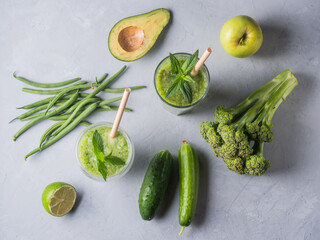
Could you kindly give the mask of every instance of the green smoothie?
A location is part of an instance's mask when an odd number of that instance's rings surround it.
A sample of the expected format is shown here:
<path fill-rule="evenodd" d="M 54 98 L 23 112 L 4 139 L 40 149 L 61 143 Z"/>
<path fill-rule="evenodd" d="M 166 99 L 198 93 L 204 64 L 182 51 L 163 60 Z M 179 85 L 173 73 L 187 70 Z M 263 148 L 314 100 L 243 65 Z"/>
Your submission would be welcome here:
<path fill-rule="evenodd" d="M 206 94 L 208 86 L 208 81 L 209 75 L 205 67 L 203 65 L 198 74 L 194 77 L 192 77 L 195 82 L 194 83 L 190 82 L 189 84 L 191 88 L 192 92 L 192 102 L 190 103 L 185 99 L 180 91 L 175 92 L 173 95 L 168 98 L 165 97 L 167 89 L 168 89 L 171 83 L 175 79 L 176 74 L 172 74 L 171 69 L 171 63 L 169 57 L 165 58 L 159 65 L 156 71 L 155 76 L 155 83 L 156 89 L 161 98 L 166 102 L 172 105 L 180 107 L 187 107 L 197 102 Z M 188 54 L 174 54 L 181 66 L 190 55 Z"/>
<path fill-rule="evenodd" d="M 126 165 L 114 165 L 106 162 L 107 170 L 107 177 L 113 176 L 121 172 L 124 167 L 128 164 L 131 149 L 131 145 L 130 143 L 121 131 L 118 131 L 116 137 L 112 139 L 109 137 L 112 127 L 105 125 L 101 125 L 90 129 L 86 132 L 84 134 L 80 139 L 78 147 L 78 157 L 83 169 L 89 174 L 98 177 L 102 177 L 97 167 L 97 160 L 94 151 L 92 142 L 92 138 L 95 130 L 97 130 L 102 137 L 105 151 L 104 154 L 106 155 L 112 151 L 112 155 L 118 157 L 126 163 Z"/>

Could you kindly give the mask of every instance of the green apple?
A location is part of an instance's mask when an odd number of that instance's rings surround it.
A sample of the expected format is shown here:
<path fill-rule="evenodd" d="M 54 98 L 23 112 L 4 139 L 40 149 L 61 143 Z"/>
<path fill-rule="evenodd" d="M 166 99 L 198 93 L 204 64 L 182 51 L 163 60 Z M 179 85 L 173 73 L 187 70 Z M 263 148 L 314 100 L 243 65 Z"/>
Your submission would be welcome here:
<path fill-rule="evenodd" d="M 261 28 L 255 20 L 248 16 L 241 15 L 232 18 L 225 23 L 222 28 L 220 34 L 220 41 L 222 45 L 226 52 L 232 56 L 242 58 L 250 56 L 257 52 L 261 46 L 263 41 L 263 36 Z"/>

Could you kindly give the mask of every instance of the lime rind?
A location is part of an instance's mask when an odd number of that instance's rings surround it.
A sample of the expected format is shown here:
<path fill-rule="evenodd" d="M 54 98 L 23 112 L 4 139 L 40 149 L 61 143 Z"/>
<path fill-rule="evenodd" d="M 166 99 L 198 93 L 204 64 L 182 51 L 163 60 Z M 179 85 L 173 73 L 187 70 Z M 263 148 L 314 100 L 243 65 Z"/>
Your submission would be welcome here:
<path fill-rule="evenodd" d="M 68 184 L 61 182 L 55 182 L 48 185 L 43 192 L 42 197 L 42 203 L 44 207 L 47 212 L 54 216 L 60 217 L 63 216 L 69 212 L 70 212 L 73 207 L 75 203 L 77 194 L 75 188 L 69 184 Z"/>

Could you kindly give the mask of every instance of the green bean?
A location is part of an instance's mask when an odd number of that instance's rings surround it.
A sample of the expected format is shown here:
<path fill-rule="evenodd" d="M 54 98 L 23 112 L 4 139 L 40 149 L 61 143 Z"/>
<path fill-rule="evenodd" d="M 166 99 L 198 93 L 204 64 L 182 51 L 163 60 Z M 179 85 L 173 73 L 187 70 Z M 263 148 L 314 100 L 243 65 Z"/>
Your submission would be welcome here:
<path fill-rule="evenodd" d="M 18 109 L 29 109 L 40 106 L 44 104 L 49 103 L 53 98 L 54 97 L 49 97 L 44 99 L 43 99 L 33 103 L 17 108 Z M 70 98 L 70 97 L 65 96 L 63 99 Z"/>
<path fill-rule="evenodd" d="M 53 121 L 58 121 L 67 120 L 71 114 L 69 113 L 67 114 L 63 114 L 51 117 L 49 119 Z M 118 107 L 117 106 L 113 106 L 109 107 L 103 106 L 104 107 L 99 107 L 93 112 L 97 112 L 112 111 L 117 111 L 118 109 Z M 132 112 L 132 109 L 126 108 L 125 108 L 124 112 Z"/>
<path fill-rule="evenodd" d="M 82 104 L 82 101 L 80 101 L 78 102 L 70 107 L 70 108 L 66 110 L 67 113 L 72 112 L 81 104 Z M 101 98 L 97 97 L 92 97 L 94 98 L 89 98 L 86 100 L 90 99 L 90 101 L 86 103 L 92 102 L 99 101 L 101 101 Z"/>
<path fill-rule="evenodd" d="M 75 128 L 82 120 L 93 112 L 96 108 L 98 104 L 99 103 L 93 103 L 88 107 L 73 121 L 57 135 L 51 138 L 43 144 L 41 148 L 39 147 L 38 147 L 30 152 L 25 156 L 25 160 L 32 155 L 50 146 L 59 140 Z"/>
<path fill-rule="evenodd" d="M 50 102 L 46 110 L 46 114 L 55 103 L 57 101 L 61 98 L 64 94 L 73 90 L 77 90 L 84 89 L 84 90 L 89 89 L 91 86 L 91 85 L 87 84 L 85 85 L 70 86 L 69 88 L 66 88 L 59 92 Z M 87 95 L 84 99 L 90 98 L 89 96 L 92 94 L 88 94 L 90 95 Z M 88 85 L 89 85 L 89 87 L 88 89 Z"/>
<path fill-rule="evenodd" d="M 70 114 L 63 114 L 61 115 L 55 116 L 48 118 L 53 121 L 58 121 L 67 120 L 69 118 Z"/>
<path fill-rule="evenodd" d="M 111 77 L 105 81 L 100 85 L 86 97 L 84 99 L 93 97 L 103 90 L 118 77 L 122 74 L 127 67 L 126 64 L 125 66 L 121 68 L 118 72 Z"/>
<path fill-rule="evenodd" d="M 50 126 L 44 133 L 41 137 L 39 146 L 41 149 L 41 147 L 46 140 L 52 136 L 51 134 L 58 128 L 65 123 L 65 121 L 62 121 L 58 122 Z M 81 121 L 83 122 L 80 122 L 80 124 L 87 127 L 91 125 L 91 123 L 85 121 Z"/>
<path fill-rule="evenodd" d="M 45 115 L 45 112 L 39 112 L 41 113 L 37 113 L 30 116 L 22 117 L 24 118 L 19 118 L 20 121 L 26 121 L 35 118 L 39 116 Z M 64 113 L 72 113 L 81 102 L 81 100 L 77 100 L 77 101 L 67 109 L 66 109 Z M 93 97 L 95 98 L 90 98 L 90 102 L 101 101 L 101 98 L 97 97 Z M 54 105 L 58 105 L 58 106 L 64 103 L 66 101 L 59 101 Z M 46 109 L 48 105 L 47 106 L 46 104 L 44 109 Z M 15 120 L 14 118 L 12 121 Z"/>
<path fill-rule="evenodd" d="M 113 93 L 120 93 L 125 92 L 123 91 L 127 88 L 107 88 L 103 90 L 104 92 Z M 146 86 L 135 86 L 131 87 L 127 87 L 130 88 L 132 91 L 135 90 L 146 88 Z"/>
<path fill-rule="evenodd" d="M 33 119 L 40 116 L 45 116 L 45 112 L 38 112 L 40 113 L 36 113 L 32 115 L 21 118 L 18 119 L 21 121 L 25 121 Z M 55 105 L 60 106 L 66 102 L 67 101 L 57 101 L 59 102 L 55 103 Z M 78 104 L 76 103 L 81 102 L 77 100 L 73 103 Z M 48 104 L 43 105 L 46 107 L 43 109 L 46 109 L 48 105 Z"/>
<path fill-rule="evenodd" d="M 45 112 L 41 112 L 39 113 L 34 114 L 30 116 L 29 116 L 19 119 L 21 121 L 26 121 L 36 118 L 40 116 L 45 116 Z M 47 104 L 45 108 L 46 110 L 47 106 Z"/>
<path fill-rule="evenodd" d="M 22 121 L 28 120 L 45 113 L 36 113 L 42 110 L 46 109 L 48 104 L 43 104 L 28 111 L 20 115 L 13 119 L 8 123 L 10 123 L 17 119 L 20 119 Z M 61 105 L 66 101 L 64 100 L 60 101 L 59 101 L 54 104 L 59 106 Z"/>
<path fill-rule="evenodd" d="M 98 84 L 100 84 L 107 78 L 108 74 L 106 73 L 104 73 L 97 81 Z"/>
<path fill-rule="evenodd" d="M 99 106 L 101 106 L 109 104 L 114 102 L 119 101 L 123 98 L 121 97 L 115 97 L 117 98 L 107 99 L 109 100 L 104 100 L 99 103 Z"/>
<path fill-rule="evenodd" d="M 40 116 L 35 118 L 31 120 L 26 124 L 14 135 L 13 140 L 15 141 L 19 136 L 30 128 L 37 123 L 47 118 L 51 117 L 64 110 L 72 104 L 78 97 L 78 93 L 75 93 L 69 100 L 62 105 L 58 107 L 47 113 L 47 115 Z"/>
<path fill-rule="evenodd" d="M 52 125 L 46 130 L 42 136 L 41 135 L 39 147 L 41 148 L 42 144 L 47 140 L 53 131 L 60 127 L 65 121 L 59 121 L 61 122 L 57 122 Z"/>
<path fill-rule="evenodd" d="M 91 98 L 98 94 L 101 91 L 109 84 L 114 81 L 117 77 L 121 75 L 126 68 L 127 67 L 126 65 L 123 67 L 115 74 L 100 85 L 93 91 L 90 94 L 79 102 L 84 101 L 89 98 Z M 46 113 L 53 105 L 65 92 L 65 91 L 69 91 L 68 90 L 67 88 L 66 90 L 62 91 L 57 95 L 55 97 L 50 103 L 47 108 Z"/>
<path fill-rule="evenodd" d="M 117 111 L 119 107 L 117 106 L 107 106 L 109 107 L 102 106 L 104 107 L 100 107 L 95 110 L 95 112 L 111 111 Z M 128 108 L 126 108 L 125 107 L 124 112 L 132 112 L 132 109 Z"/>
<path fill-rule="evenodd" d="M 92 98 L 89 98 L 79 102 L 80 103 L 75 109 L 66 121 L 60 126 L 59 127 L 58 129 L 54 131 L 52 135 L 54 136 L 60 133 L 64 128 L 68 126 L 68 125 L 74 118 L 78 113 L 82 107 L 83 107 L 87 104 L 93 102 L 91 101 L 96 101 L 96 100 Z"/>
<path fill-rule="evenodd" d="M 31 115 L 47 108 L 47 107 L 46 103 L 45 105 L 41 105 L 26 112 L 18 116 L 10 121 L 9 123 L 11 123 L 15 120 L 19 119 L 23 119 L 30 116 Z"/>
<path fill-rule="evenodd" d="M 48 118 L 54 121 L 66 120 L 68 118 L 65 116 L 69 116 L 71 114 L 67 114 L 73 112 L 80 103 L 81 105 L 81 100 L 80 100 L 67 109 L 65 114 L 61 117 L 61 115 L 57 116 L 52 116 L 54 117 Z M 119 101 L 123 98 L 122 97 L 118 97 L 106 100 L 101 101 L 101 98 L 98 97 L 90 98 L 91 99 L 96 99 L 96 101 L 99 101 L 100 99 L 99 106 L 100 107 L 102 107 L 106 105 L 114 102 Z M 34 114 L 33 115 L 23 118 L 19 119 L 22 121 L 24 121 L 29 120 L 35 118 L 44 114 L 44 112 L 40 112 L 42 113 Z M 112 108 L 114 109 L 110 109 L 110 111 L 113 111 L 118 109 Z M 130 109 L 126 108 L 128 109 L 125 109 L 126 112 L 130 111 Z M 107 111 L 106 109 L 105 111 Z"/>
<path fill-rule="evenodd" d="M 31 81 L 25 78 L 20 76 L 16 76 L 15 72 L 14 74 L 13 72 L 13 77 L 20 81 L 21 81 L 31 86 L 42 88 L 53 88 L 65 86 L 75 82 L 81 80 L 81 78 L 76 78 L 60 82 L 56 83 L 40 83 Z"/>
<path fill-rule="evenodd" d="M 30 109 L 50 102 L 54 97 L 49 97 L 44 99 L 43 99 L 39 101 L 26 105 L 18 108 L 16 109 Z M 73 94 L 66 94 L 68 95 L 64 95 L 61 99 L 66 100 L 64 99 L 69 99 L 72 95 Z M 86 96 L 90 94 L 86 93 L 79 93 L 79 97 L 85 98 Z"/>
<path fill-rule="evenodd" d="M 87 89 L 91 88 L 91 85 L 86 83 L 88 83 L 88 81 L 82 80 L 84 81 L 80 81 L 70 86 L 64 88 L 49 90 L 36 89 L 26 88 L 22 88 L 22 91 L 35 94 L 48 95 L 58 94 L 62 91 L 66 89 L 68 89 L 73 86 L 86 85 L 85 89 L 86 88 Z"/>

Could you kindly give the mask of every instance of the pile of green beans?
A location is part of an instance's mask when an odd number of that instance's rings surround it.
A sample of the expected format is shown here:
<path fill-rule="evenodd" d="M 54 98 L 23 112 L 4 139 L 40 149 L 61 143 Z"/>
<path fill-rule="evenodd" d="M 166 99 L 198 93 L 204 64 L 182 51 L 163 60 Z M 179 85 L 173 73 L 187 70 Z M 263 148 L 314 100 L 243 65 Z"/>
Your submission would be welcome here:
<path fill-rule="evenodd" d="M 119 71 L 109 78 L 107 73 L 103 74 L 99 79 L 96 78 L 94 82 L 87 81 L 80 78 L 76 78 L 56 83 L 40 83 L 32 81 L 20 76 L 13 74 L 14 78 L 26 84 L 41 89 L 27 88 L 22 88 L 22 91 L 35 94 L 55 95 L 17 108 L 27 110 L 27 111 L 14 118 L 10 123 L 15 120 L 28 121 L 25 125 L 14 134 L 13 139 L 14 141 L 24 133 L 38 123 L 44 120 L 55 121 L 41 136 L 39 146 L 25 156 L 25 160 L 32 155 L 47 148 L 62 138 L 79 125 L 90 126 L 89 122 L 85 121 L 86 117 L 95 112 L 110 111 L 116 111 L 119 106 L 111 106 L 110 104 L 121 100 L 122 97 L 116 97 L 105 100 L 96 95 L 102 92 L 111 93 L 122 93 L 125 88 L 110 88 L 109 85 L 115 81 L 125 70 L 127 66 L 123 66 Z M 130 90 L 136 90 L 145 88 L 145 86 L 132 86 Z M 133 110 L 126 108 L 125 111 L 129 112 Z"/>

